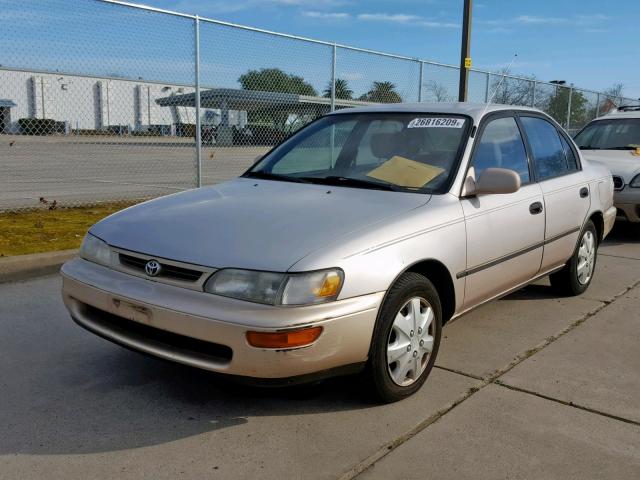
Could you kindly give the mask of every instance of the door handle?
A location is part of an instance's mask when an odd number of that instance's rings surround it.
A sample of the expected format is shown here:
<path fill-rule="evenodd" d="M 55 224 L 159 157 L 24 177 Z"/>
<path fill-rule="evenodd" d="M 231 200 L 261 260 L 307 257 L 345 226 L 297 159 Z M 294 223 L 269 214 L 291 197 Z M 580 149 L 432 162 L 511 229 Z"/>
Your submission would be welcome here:
<path fill-rule="evenodd" d="M 542 213 L 543 209 L 543 206 L 541 202 L 535 202 L 530 205 L 529 210 L 532 215 L 536 215 Z"/>
<path fill-rule="evenodd" d="M 579 192 L 581 198 L 585 198 L 589 196 L 589 191 L 587 187 L 582 187 Z"/>

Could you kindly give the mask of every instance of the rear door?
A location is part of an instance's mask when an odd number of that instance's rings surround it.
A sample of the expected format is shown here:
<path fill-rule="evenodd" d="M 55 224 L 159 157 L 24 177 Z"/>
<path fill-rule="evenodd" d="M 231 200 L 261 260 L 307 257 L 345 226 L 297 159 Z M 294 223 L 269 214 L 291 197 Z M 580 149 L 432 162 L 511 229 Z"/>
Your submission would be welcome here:
<path fill-rule="evenodd" d="M 486 168 L 495 167 L 506 168 L 516 171 L 521 177 L 522 186 L 519 191 L 509 194 L 484 194 L 461 199 L 467 231 L 467 269 L 457 274 L 459 278 L 466 277 L 464 308 L 470 308 L 534 277 L 540 269 L 543 248 L 545 216 L 542 206 L 543 196 L 539 185 L 533 181 L 524 142 L 514 115 L 501 113 L 484 120 L 473 152 L 468 175 L 478 179 Z"/>
<path fill-rule="evenodd" d="M 590 207 L 590 196 L 589 183 L 579 164 L 578 156 L 566 135 L 548 120 L 540 116 L 521 114 L 520 119 L 533 163 L 536 178 L 543 192 L 546 213 L 545 242 L 542 263 L 542 271 L 563 265 L 572 255 L 581 229 Z"/>

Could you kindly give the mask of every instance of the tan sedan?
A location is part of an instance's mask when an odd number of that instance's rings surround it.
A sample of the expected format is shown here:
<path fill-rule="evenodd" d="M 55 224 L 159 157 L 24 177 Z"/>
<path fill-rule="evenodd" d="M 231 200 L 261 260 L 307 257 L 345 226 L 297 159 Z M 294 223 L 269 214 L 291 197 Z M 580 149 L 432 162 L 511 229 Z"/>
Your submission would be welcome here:
<path fill-rule="evenodd" d="M 414 393 L 423 385 L 435 362 L 444 323 L 486 302 L 509 293 L 547 274 L 560 294 L 579 295 L 587 289 L 594 276 L 598 246 L 615 221 L 612 178 L 607 168 L 585 161 L 571 139 L 551 118 L 536 110 L 509 106 L 440 103 L 371 107 L 339 111 L 316 120 L 271 151 L 240 178 L 214 186 L 184 192 L 137 205 L 101 221 L 90 229 L 78 257 L 63 266 L 63 298 L 74 320 L 89 331 L 127 347 L 192 366 L 260 381 L 295 383 L 337 374 L 364 371 L 374 392 L 384 401 L 395 401 Z"/>

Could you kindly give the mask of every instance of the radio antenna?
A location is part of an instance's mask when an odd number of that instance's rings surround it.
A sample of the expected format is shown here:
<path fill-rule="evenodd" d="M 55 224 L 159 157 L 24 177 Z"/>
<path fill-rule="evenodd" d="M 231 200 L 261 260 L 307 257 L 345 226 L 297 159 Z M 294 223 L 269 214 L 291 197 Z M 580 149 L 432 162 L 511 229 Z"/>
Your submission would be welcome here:
<path fill-rule="evenodd" d="M 510 71 L 512 66 L 514 62 L 517 57 L 517 53 L 515 53 L 508 66 L 503 72 L 502 77 L 497 85 L 494 89 L 489 99 L 488 100 L 484 110 L 482 116 L 483 117 L 492 101 Z"/>

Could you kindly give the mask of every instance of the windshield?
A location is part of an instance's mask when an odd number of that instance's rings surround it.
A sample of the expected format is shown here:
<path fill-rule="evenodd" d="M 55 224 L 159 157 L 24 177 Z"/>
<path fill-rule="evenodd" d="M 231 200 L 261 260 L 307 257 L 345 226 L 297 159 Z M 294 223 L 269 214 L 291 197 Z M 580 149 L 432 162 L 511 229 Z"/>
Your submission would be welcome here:
<path fill-rule="evenodd" d="M 403 191 L 438 193 L 447 187 L 455 172 L 467 133 L 469 121 L 464 117 L 457 115 L 443 115 L 392 113 L 370 113 L 330 115 L 314 122 L 294 135 L 256 164 L 245 176 L 288 181 Z"/>
<path fill-rule="evenodd" d="M 598 150 L 632 150 L 640 147 L 640 119 L 634 118 L 628 119 L 619 119 L 601 120 L 594 122 L 581 131 L 575 138 L 576 143 L 582 150 L 589 150 L 593 149 Z"/>

